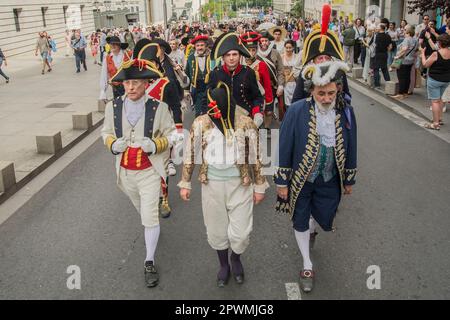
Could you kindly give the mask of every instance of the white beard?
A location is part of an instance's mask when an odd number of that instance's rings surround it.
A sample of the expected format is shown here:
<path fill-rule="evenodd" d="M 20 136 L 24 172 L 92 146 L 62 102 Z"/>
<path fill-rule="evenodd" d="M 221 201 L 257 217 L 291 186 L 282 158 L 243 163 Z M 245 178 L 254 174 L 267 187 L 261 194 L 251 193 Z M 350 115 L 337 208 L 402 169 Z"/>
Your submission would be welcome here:
<path fill-rule="evenodd" d="M 336 99 L 332 101 L 332 103 L 328 105 L 324 105 L 319 102 L 315 100 L 315 104 L 316 103 L 319 110 L 325 112 L 323 113 L 327 113 L 335 107 Z"/>

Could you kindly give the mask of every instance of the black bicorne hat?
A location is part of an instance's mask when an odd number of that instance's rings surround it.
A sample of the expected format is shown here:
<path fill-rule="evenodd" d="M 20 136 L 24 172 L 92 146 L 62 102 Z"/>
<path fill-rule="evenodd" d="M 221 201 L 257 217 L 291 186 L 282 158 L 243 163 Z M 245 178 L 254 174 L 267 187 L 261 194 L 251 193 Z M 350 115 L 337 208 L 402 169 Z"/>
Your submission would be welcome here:
<path fill-rule="evenodd" d="M 212 56 L 214 60 L 215 60 L 224 55 L 228 52 L 232 50 L 236 50 L 240 52 L 244 56 L 248 58 L 251 56 L 249 52 L 246 47 L 242 43 L 242 41 L 236 33 L 224 33 L 216 39 L 212 49 Z"/>
<path fill-rule="evenodd" d="M 207 113 L 220 131 L 227 137 L 227 130 L 229 129 L 234 130 L 234 119 L 235 115 L 236 103 L 233 97 L 230 89 L 225 83 L 220 81 L 216 87 L 212 89 L 208 89 L 207 93 L 208 103 L 208 111 Z"/>
<path fill-rule="evenodd" d="M 159 55 L 161 49 L 160 48 L 158 44 L 146 38 L 139 40 L 136 44 L 133 53 L 133 58 L 141 59 L 155 62 L 159 65 L 160 64 Z"/>
<path fill-rule="evenodd" d="M 126 80 L 137 79 L 141 79 L 148 80 L 162 78 L 163 74 L 158 70 L 154 67 L 156 66 L 149 61 L 137 59 L 133 59 L 123 63 L 121 67 L 117 72 L 110 80 L 110 82 L 122 82 Z"/>
<path fill-rule="evenodd" d="M 274 37 L 266 30 L 260 32 L 261 36 L 261 38 L 266 38 L 270 41 L 273 41 L 274 39 Z"/>
<path fill-rule="evenodd" d="M 172 50 L 169 43 L 168 42 L 164 40 L 159 38 L 154 38 L 156 39 L 153 39 L 152 43 L 157 43 L 163 50 L 164 48 L 165 53 L 169 55 L 172 51 Z"/>

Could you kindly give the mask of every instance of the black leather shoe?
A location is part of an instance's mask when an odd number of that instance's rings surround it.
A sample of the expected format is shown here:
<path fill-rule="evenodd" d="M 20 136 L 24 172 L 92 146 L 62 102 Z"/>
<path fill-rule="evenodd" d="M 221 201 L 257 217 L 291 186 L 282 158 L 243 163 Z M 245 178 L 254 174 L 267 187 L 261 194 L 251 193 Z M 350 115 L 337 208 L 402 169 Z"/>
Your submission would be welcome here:
<path fill-rule="evenodd" d="M 148 288 L 153 287 L 154 287 L 158 284 L 159 280 L 159 276 L 156 268 L 153 263 L 153 261 L 146 261 L 144 270 L 145 282 Z"/>

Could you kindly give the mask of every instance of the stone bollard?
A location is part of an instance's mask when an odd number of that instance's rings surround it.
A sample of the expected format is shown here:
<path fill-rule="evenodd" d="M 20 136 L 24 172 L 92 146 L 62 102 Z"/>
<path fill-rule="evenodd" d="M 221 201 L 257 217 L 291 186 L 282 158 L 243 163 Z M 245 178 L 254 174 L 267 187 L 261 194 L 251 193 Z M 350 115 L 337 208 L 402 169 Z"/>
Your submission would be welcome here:
<path fill-rule="evenodd" d="M 398 82 L 390 81 L 386 81 L 385 86 L 385 93 L 388 95 L 397 95 L 399 91 L 399 84 Z"/>
<path fill-rule="evenodd" d="M 55 154 L 62 149 L 62 141 L 61 132 L 58 132 L 54 134 L 36 136 L 37 150 L 38 154 Z"/>
<path fill-rule="evenodd" d="M 104 100 L 98 100 L 98 112 L 105 112 L 106 104 Z"/>
<path fill-rule="evenodd" d="M 16 179 L 15 175 L 14 164 L 11 162 L 4 161 L 0 161 L 0 193 L 2 193 L 6 191 L 12 186 L 16 183 Z"/>
<path fill-rule="evenodd" d="M 363 68 L 361 67 L 353 67 L 352 70 L 352 77 L 353 79 L 357 79 L 362 78 L 363 72 Z"/>
<path fill-rule="evenodd" d="M 92 111 L 88 113 L 77 113 L 72 115 L 73 129 L 76 130 L 86 130 L 90 129 L 93 125 L 92 115 Z"/>

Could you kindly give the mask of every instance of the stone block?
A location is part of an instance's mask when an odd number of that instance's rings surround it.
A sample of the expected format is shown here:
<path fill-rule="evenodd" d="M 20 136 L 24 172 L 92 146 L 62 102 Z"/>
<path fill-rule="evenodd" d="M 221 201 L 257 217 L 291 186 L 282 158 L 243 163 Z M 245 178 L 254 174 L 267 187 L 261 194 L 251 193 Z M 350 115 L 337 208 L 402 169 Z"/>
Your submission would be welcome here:
<path fill-rule="evenodd" d="M 399 91 L 399 83 L 394 81 L 387 81 L 385 84 L 385 93 L 388 95 L 397 95 Z"/>
<path fill-rule="evenodd" d="M 352 70 L 352 77 L 353 79 L 357 79 L 362 78 L 363 72 L 363 68 L 361 67 L 353 67 Z"/>
<path fill-rule="evenodd" d="M 106 104 L 104 100 L 98 100 L 98 112 L 105 112 Z"/>
<path fill-rule="evenodd" d="M 77 113 L 72 115 L 73 129 L 76 130 L 86 130 L 90 129 L 93 125 L 92 115 L 92 111 L 88 113 Z"/>
<path fill-rule="evenodd" d="M 2 193 L 6 191 L 12 186 L 16 183 L 16 178 L 15 174 L 14 165 L 12 162 L 4 161 L 0 161 L 0 193 Z"/>
<path fill-rule="evenodd" d="M 36 136 L 37 152 L 40 154 L 55 154 L 62 149 L 62 141 L 61 132 L 58 132 L 53 134 L 43 135 Z"/>

